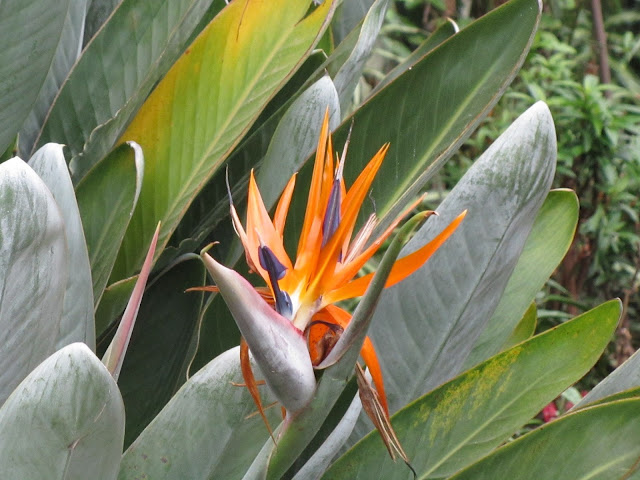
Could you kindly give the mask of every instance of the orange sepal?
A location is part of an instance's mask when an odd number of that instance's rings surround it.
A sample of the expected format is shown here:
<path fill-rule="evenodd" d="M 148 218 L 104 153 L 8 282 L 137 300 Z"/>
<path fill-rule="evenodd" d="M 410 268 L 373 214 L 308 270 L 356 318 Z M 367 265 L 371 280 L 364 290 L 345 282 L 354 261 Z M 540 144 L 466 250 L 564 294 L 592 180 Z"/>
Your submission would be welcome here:
<path fill-rule="evenodd" d="M 332 277 L 338 264 L 338 257 L 342 249 L 346 235 L 353 230 L 361 206 L 388 150 L 389 144 L 385 144 L 372 159 L 363 170 L 347 193 L 343 201 L 346 206 L 343 217 L 338 228 L 320 253 L 320 261 L 316 269 L 316 277 L 307 290 L 313 298 L 318 298 L 323 292 L 327 291 L 327 286 L 332 283 Z"/>
<path fill-rule="evenodd" d="M 292 264 L 284 248 L 281 236 L 277 232 L 265 207 L 254 176 L 253 171 L 251 171 L 249 185 L 249 190 L 247 212 L 247 225 L 246 232 L 252 260 L 258 272 L 266 282 L 270 284 L 268 274 L 260 265 L 258 255 L 258 250 L 261 241 L 271 249 L 281 263 L 287 268 L 289 273 L 292 269 Z"/>
<path fill-rule="evenodd" d="M 455 219 L 439 234 L 430 242 L 414 252 L 396 261 L 385 284 L 385 288 L 389 287 L 399 282 L 413 273 L 424 264 L 453 233 L 458 227 L 466 215 L 467 211 L 465 210 Z M 373 277 L 374 273 L 372 273 L 356 279 L 337 289 L 331 292 L 326 295 L 324 301 L 328 303 L 333 303 L 350 298 L 361 296 L 365 293 L 367 288 Z"/>
<path fill-rule="evenodd" d="M 249 353 L 249 348 L 244 338 L 241 338 L 240 349 L 240 359 L 242 375 L 247 388 L 270 435 L 274 443 L 276 443 L 273 433 L 265 414 L 262 404 L 256 381 L 251 367 Z"/>
<path fill-rule="evenodd" d="M 294 174 L 289 181 L 284 189 L 277 206 L 274 216 L 273 224 L 276 231 L 282 240 L 283 236 L 284 228 L 295 184 L 297 174 Z"/>

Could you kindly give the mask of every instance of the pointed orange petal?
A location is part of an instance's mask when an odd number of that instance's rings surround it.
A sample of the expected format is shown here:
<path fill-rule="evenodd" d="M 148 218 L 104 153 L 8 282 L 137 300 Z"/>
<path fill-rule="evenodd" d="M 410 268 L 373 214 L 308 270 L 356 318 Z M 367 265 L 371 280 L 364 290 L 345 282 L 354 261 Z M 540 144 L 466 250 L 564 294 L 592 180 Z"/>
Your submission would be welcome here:
<path fill-rule="evenodd" d="M 392 286 L 405 278 L 414 272 L 424 264 L 430 257 L 451 235 L 458 227 L 466 215 L 467 211 L 465 210 L 440 233 L 433 240 L 414 252 L 396 261 L 385 284 L 385 288 Z M 361 296 L 364 294 L 370 282 L 373 277 L 372 273 L 354 280 L 343 286 L 325 295 L 324 301 L 328 303 L 333 303 L 346 299 Z"/>
<path fill-rule="evenodd" d="M 320 253 L 320 260 L 316 269 L 315 279 L 308 290 L 311 297 L 317 298 L 327 290 L 326 286 L 330 283 L 338 262 L 338 257 L 347 234 L 352 231 L 363 201 L 388 150 L 389 144 L 385 144 L 372 159 L 364 169 L 349 190 L 343 201 L 346 206 L 343 217 L 337 230 Z"/>
<path fill-rule="evenodd" d="M 240 349 L 240 360 L 242 373 L 246 386 L 271 437 L 274 443 L 276 443 L 273 433 L 265 414 L 262 404 L 256 381 L 251 367 L 249 355 L 249 348 L 244 338 L 241 338 Z"/>
<path fill-rule="evenodd" d="M 365 339 L 360 353 L 371 374 L 375 387 L 379 395 L 381 403 L 388 417 L 389 413 L 386 395 L 381 368 L 372 342 L 368 336 Z"/>
<path fill-rule="evenodd" d="M 273 224 L 276 231 L 282 239 L 287 215 L 295 185 L 296 178 L 297 174 L 294 174 L 289 181 L 284 189 L 277 206 L 274 216 Z"/>
<path fill-rule="evenodd" d="M 296 270 L 306 270 L 311 252 L 308 244 L 314 241 L 321 232 L 321 208 L 320 201 L 322 189 L 327 142 L 329 134 L 329 110 L 327 108 L 321 129 L 317 147 L 313 172 L 307 203 L 307 208 L 298 246 L 295 266 Z"/>
<path fill-rule="evenodd" d="M 249 186 L 249 190 L 247 212 L 247 232 L 248 242 L 252 249 L 250 253 L 253 262 L 259 274 L 268 282 L 269 280 L 267 272 L 260 265 L 258 254 L 258 249 L 261 240 L 271 249 L 281 263 L 287 268 L 289 273 L 292 269 L 292 265 L 283 245 L 282 239 L 276 231 L 262 200 L 259 190 L 256 183 L 253 171 L 251 171 Z"/>
<path fill-rule="evenodd" d="M 363 266 L 380 247 L 385 240 L 389 237 L 399 223 L 404 218 L 421 202 L 423 197 L 421 196 L 408 206 L 402 214 L 398 216 L 380 236 L 360 254 L 359 254 L 349 262 L 345 264 L 335 272 L 331 279 L 331 284 L 326 286 L 326 290 L 331 291 L 338 288 L 346 282 L 354 277 Z M 333 300 L 329 303 L 335 303 Z"/>

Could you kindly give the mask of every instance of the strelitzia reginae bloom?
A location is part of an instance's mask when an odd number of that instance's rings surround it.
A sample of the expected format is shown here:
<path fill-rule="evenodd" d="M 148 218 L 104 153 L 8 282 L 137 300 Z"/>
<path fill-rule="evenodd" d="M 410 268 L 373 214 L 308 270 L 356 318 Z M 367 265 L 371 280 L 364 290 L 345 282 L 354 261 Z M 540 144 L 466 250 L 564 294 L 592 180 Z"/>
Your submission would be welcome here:
<path fill-rule="evenodd" d="M 244 248 L 248 266 L 265 280 L 266 287 L 253 289 L 247 281 L 204 254 L 205 262 L 220 291 L 228 304 L 243 336 L 241 347 L 241 363 L 245 381 L 262 415 L 262 407 L 249 361 L 248 349 L 252 352 L 274 394 L 287 410 L 295 412 L 305 406 L 312 398 L 315 386 L 313 368 L 321 364 L 349 324 L 352 316 L 335 303 L 364 295 L 374 273 L 355 278 L 357 274 L 419 200 L 397 218 L 375 239 L 370 239 L 378 221 L 373 213 L 358 232 L 353 234 L 358 213 L 389 147 L 386 143 L 373 157 L 348 190 L 343 175 L 346 153 L 346 144 L 341 157 L 335 160 L 327 112 L 321 129 L 305 216 L 294 263 L 285 250 L 283 239 L 286 218 L 294 189 L 296 174 L 291 178 L 281 196 L 272 219 L 266 209 L 252 171 L 249 184 L 246 226 L 242 225 L 232 202 L 231 211 L 234 226 Z M 385 284 L 386 288 L 400 281 L 422 266 L 456 229 L 464 218 L 464 211 L 434 239 L 416 251 L 396 261 Z M 370 372 L 384 412 L 389 415 L 382 374 L 373 344 L 367 336 L 360 353 Z M 267 349 L 261 344 L 269 336 L 273 337 Z"/>

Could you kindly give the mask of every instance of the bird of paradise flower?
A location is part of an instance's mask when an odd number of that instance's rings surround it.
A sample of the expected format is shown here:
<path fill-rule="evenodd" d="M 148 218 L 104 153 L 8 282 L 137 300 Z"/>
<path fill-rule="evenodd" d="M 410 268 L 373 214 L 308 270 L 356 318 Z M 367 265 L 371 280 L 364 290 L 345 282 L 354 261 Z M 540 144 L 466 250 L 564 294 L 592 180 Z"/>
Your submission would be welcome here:
<path fill-rule="evenodd" d="M 255 288 L 204 253 L 205 262 L 218 286 L 202 288 L 221 292 L 229 305 L 243 335 L 240 351 L 243 378 L 263 419 L 269 428 L 249 360 L 250 348 L 260 365 L 260 345 L 252 345 L 262 334 L 251 333 L 241 316 L 265 316 L 290 338 L 303 338 L 308 362 L 315 368 L 325 359 L 350 321 L 352 316 L 334 303 L 364 295 L 373 277 L 373 273 L 354 278 L 402 220 L 422 199 L 415 201 L 372 242 L 371 236 L 379 222 L 374 212 L 357 234 L 353 235 L 359 210 L 383 161 L 390 144 L 385 144 L 374 156 L 347 191 L 343 175 L 348 139 L 340 158 L 335 159 L 327 111 L 320 133 L 305 215 L 294 264 L 284 248 L 284 229 L 297 175 L 292 176 L 282 193 L 272 220 L 265 207 L 252 171 L 249 182 L 246 228 L 241 222 L 232 201 L 231 212 L 234 227 L 242 243 L 249 268 L 263 278 L 267 286 Z M 385 288 L 396 284 L 421 267 L 458 227 L 466 214 L 465 210 L 428 244 L 396 261 L 385 283 Z M 388 419 L 389 413 L 381 368 L 372 341 L 366 336 L 360 353 L 370 372 L 384 416 Z M 276 396 L 286 408 L 300 409 L 309 399 L 309 393 L 294 401 L 278 398 L 278 385 L 272 385 L 266 377 Z M 261 296 L 276 311 L 269 314 L 259 302 Z M 298 373 L 288 378 L 302 378 L 301 383 L 308 383 L 305 374 Z M 238 294 L 249 296 L 239 301 L 231 297 Z M 259 326 L 259 319 L 252 325 Z"/>

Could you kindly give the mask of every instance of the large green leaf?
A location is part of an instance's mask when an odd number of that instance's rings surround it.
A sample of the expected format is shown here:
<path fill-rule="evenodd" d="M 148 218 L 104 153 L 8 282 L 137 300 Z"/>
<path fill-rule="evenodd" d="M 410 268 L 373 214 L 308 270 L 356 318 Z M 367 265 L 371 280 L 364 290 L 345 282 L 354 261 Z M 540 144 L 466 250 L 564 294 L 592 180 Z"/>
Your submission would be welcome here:
<path fill-rule="evenodd" d="M 76 194 L 81 217 L 84 228 L 92 274 L 94 303 L 98 305 L 115 261 L 118 250 L 138 199 L 143 177 L 144 163 L 142 151 L 138 145 L 131 143 L 120 146 L 93 168 L 85 178 L 77 185 Z"/>
<path fill-rule="evenodd" d="M 28 158 L 32 152 L 34 143 L 39 133 L 48 112 L 62 84 L 81 52 L 85 18 L 89 0 L 74 0 L 66 3 L 68 8 L 57 48 L 44 83 L 30 112 L 20 130 L 19 139 L 19 151 L 24 158 Z"/>
<path fill-rule="evenodd" d="M 640 464 L 640 399 L 630 399 L 605 404 L 564 416 L 537 429 L 508 444 L 450 479 L 488 480 L 516 478 L 520 480 L 556 479 L 595 480 L 619 480 L 636 478 Z"/>
<path fill-rule="evenodd" d="M 448 39 L 459 31 L 458 25 L 450 19 L 440 26 L 419 45 L 403 62 L 398 65 L 390 72 L 377 84 L 371 94 L 373 94 L 380 90 L 390 83 L 406 71 L 411 68 L 427 54 L 432 50 Z"/>
<path fill-rule="evenodd" d="M 84 480 L 88 478 L 99 480 L 116 479 L 122 449 L 124 430 L 124 407 L 117 386 L 109 373 L 87 346 L 81 343 L 74 343 L 58 351 L 43 362 L 24 380 L 0 410 L 0 477 L 4 479 L 37 480 Z"/>
<path fill-rule="evenodd" d="M 150 220 L 163 222 L 159 245 L 161 250 L 195 196 L 246 132 L 269 99 L 308 54 L 326 25 L 334 2 L 326 1 L 307 16 L 308 3 L 300 0 L 256 1 L 239 0 L 231 3 L 211 22 L 155 89 L 123 136 L 127 140 L 134 140 L 142 145 L 148 163 L 140 201 L 128 230 L 112 277 L 114 281 L 130 276 L 140 267 L 144 250 L 142 238 L 149 238 Z"/>
<path fill-rule="evenodd" d="M 71 0 L 5 0 L 0 3 L 0 152 L 4 152 L 14 138 L 34 104 L 49 70 L 61 37 L 64 22 Z"/>
<path fill-rule="evenodd" d="M 531 232 L 498 306 L 483 332 L 476 341 L 472 351 L 464 364 L 468 368 L 499 352 L 536 295 L 564 257 L 573 239 L 578 219 L 578 199 L 574 192 L 569 190 L 555 190 L 550 192 L 538 213 Z"/>
<path fill-rule="evenodd" d="M 345 120 L 335 135 L 336 145 L 343 145 L 353 120 L 353 130 L 344 175 L 348 183 L 352 182 L 384 142 L 391 142 L 391 147 L 372 187 L 378 216 L 382 219 L 377 231 L 382 231 L 415 197 L 437 170 L 455 151 L 493 107 L 522 65 L 534 36 L 540 13 L 539 0 L 513 0 L 473 23 L 440 45 L 371 98 L 349 118 Z M 296 232 L 300 230 L 306 206 L 306 195 L 298 195 L 293 201 L 288 225 Z M 308 184 L 312 172 L 310 165 L 306 165 L 299 177 L 300 184 Z M 295 245 L 297 235 L 289 235 L 291 245 Z M 367 220 L 363 211 L 361 221 Z"/>
<path fill-rule="evenodd" d="M 534 222 L 536 214 L 545 199 L 554 174 L 556 155 L 555 131 L 549 109 L 540 101 L 518 118 L 474 164 L 437 209 L 439 215 L 428 222 L 405 247 L 401 256 L 428 242 L 463 210 L 468 208 L 468 214 L 459 228 L 426 264 L 404 281 L 386 290 L 374 317 L 370 334 L 375 345 L 385 378 L 390 409 L 395 410 L 453 377 L 461 371 L 474 343 L 496 308 Z"/>
<path fill-rule="evenodd" d="M 392 417 L 394 428 L 420 478 L 445 478 L 474 462 L 503 442 L 550 401 L 585 374 L 600 356 L 616 326 L 620 314 L 621 302 L 614 299 L 566 323 L 503 352 L 445 384 L 411 404 Z M 372 432 L 334 464 L 324 477 L 328 479 L 384 479 L 407 478 L 406 468 L 393 462 L 387 455 L 377 432 Z M 500 475 L 494 469 L 492 479 L 521 479 L 520 475 Z M 564 475 L 538 475 L 530 478 L 564 478 Z M 576 451 L 576 442 L 567 444 Z"/>
<path fill-rule="evenodd" d="M 213 0 L 177 0 L 167 1 L 145 0 L 123 0 L 86 48 L 63 85 L 48 115 L 37 142 L 38 146 L 51 141 L 67 144 L 72 154 L 70 165 L 75 184 L 82 179 L 92 167 L 108 153 L 158 81 L 182 53 L 192 32 Z M 146 237 L 151 238 L 153 227 Z"/>
<path fill-rule="evenodd" d="M 0 164 L 0 402 L 0 406 L 15 387 L 41 362 L 54 351 L 63 305 L 67 276 L 67 255 L 63 219 L 52 195 L 44 183 L 28 165 L 17 157 Z"/>
<path fill-rule="evenodd" d="M 259 415 L 253 415 L 255 408 L 247 389 L 230 384 L 243 382 L 239 362 L 239 348 L 235 348 L 224 353 L 211 362 L 190 379 L 176 394 L 123 455 L 119 480 L 132 480 L 146 477 L 153 480 L 186 479 L 240 479 L 269 435 Z M 279 409 L 268 409 L 266 413 L 272 425 L 278 424 Z M 264 404 L 268 405 L 274 398 L 261 391 Z"/>
<path fill-rule="evenodd" d="M 57 350 L 73 342 L 84 342 L 95 352 L 95 325 L 91 270 L 83 228 L 71 179 L 62 150 L 63 146 L 58 144 L 47 144 L 38 150 L 31 159 L 29 164 L 45 183 L 51 192 L 61 211 L 64 222 L 64 229 L 68 253 L 67 260 L 67 270 L 69 274 L 64 295 L 64 304 L 56 344 Z"/>
<path fill-rule="evenodd" d="M 158 413 L 186 380 L 185 370 L 195 354 L 190 350 L 194 334 L 196 336 L 202 301 L 202 293 L 198 292 L 185 293 L 186 288 L 202 286 L 206 277 L 203 263 L 197 258 L 180 263 L 164 274 L 147 288 L 139 311 L 136 324 L 118 383 L 124 399 L 127 413 L 125 446 L 129 445 Z"/>

